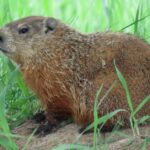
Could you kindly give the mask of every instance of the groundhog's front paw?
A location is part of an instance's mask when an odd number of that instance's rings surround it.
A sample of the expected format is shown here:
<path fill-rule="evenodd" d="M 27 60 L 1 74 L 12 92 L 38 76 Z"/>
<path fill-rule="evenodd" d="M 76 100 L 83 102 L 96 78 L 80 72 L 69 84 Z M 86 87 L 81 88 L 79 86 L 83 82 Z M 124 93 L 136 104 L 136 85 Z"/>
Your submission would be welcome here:
<path fill-rule="evenodd" d="M 37 129 L 35 133 L 36 135 L 40 136 L 44 136 L 50 133 L 54 132 L 59 128 L 58 124 L 54 123 L 49 123 L 47 120 L 46 122 L 42 122 Z"/>
<path fill-rule="evenodd" d="M 41 111 L 39 112 L 38 112 L 35 114 L 34 115 L 32 118 L 32 120 L 36 122 L 37 123 L 41 123 L 46 121 L 46 116 L 44 112 L 45 111 Z"/>

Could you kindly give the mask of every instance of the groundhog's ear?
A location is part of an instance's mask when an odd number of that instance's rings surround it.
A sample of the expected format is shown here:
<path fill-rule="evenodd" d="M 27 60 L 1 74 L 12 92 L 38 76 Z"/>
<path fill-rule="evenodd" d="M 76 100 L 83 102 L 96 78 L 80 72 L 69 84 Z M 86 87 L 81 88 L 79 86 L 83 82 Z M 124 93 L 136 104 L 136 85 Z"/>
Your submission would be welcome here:
<path fill-rule="evenodd" d="M 45 24 L 45 33 L 51 32 L 55 30 L 57 25 L 57 20 L 53 18 L 47 18 L 45 21 L 44 26 Z"/>

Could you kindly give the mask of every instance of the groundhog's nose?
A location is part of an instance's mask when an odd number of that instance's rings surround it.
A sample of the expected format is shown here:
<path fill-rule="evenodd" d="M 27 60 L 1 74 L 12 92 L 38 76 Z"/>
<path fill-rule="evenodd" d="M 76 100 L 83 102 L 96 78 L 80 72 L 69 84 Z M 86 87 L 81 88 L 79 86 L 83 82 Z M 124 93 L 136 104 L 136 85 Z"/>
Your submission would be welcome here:
<path fill-rule="evenodd" d="M 6 47 L 6 43 L 5 40 L 6 42 L 5 38 L 6 39 L 4 34 L 0 29 L 0 51 L 4 52 L 5 54 L 7 52 Z"/>
<path fill-rule="evenodd" d="M 4 42 L 4 36 L 1 32 L 0 34 L 0 44 L 3 44 Z"/>
<path fill-rule="evenodd" d="M 4 41 L 3 36 L 0 36 L 0 43 L 3 43 Z"/>

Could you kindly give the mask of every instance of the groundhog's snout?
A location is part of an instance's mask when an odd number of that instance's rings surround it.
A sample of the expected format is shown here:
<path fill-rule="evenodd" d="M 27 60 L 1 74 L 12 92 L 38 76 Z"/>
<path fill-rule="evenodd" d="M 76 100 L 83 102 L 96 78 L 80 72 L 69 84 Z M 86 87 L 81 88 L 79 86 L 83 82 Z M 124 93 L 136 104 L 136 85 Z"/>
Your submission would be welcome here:
<path fill-rule="evenodd" d="M 9 34 L 8 35 L 3 27 L 1 30 L 0 28 L 0 51 L 6 54 L 7 55 L 8 53 L 9 55 L 11 51 L 12 53 L 12 48 L 13 50 L 12 45 L 10 50 L 9 46 L 10 42 L 8 41 L 10 41 Z"/>
<path fill-rule="evenodd" d="M 0 51 L 1 51 L 5 53 L 9 52 L 8 51 L 6 48 L 6 36 L 1 30 L 0 33 Z"/>
<path fill-rule="evenodd" d="M 0 35 L 0 44 L 3 44 L 4 40 L 4 36 L 2 35 Z"/>
<path fill-rule="evenodd" d="M 1 32 L 3 31 L 0 31 L 0 46 L 4 44 L 5 35 Z"/>

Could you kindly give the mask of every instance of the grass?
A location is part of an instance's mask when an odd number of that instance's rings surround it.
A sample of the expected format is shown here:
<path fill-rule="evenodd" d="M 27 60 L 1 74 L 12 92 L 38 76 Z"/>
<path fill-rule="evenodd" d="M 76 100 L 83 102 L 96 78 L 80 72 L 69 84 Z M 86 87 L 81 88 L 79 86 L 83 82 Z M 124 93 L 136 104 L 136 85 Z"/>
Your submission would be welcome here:
<path fill-rule="evenodd" d="M 9 78 L 10 77 L 8 80 L 7 87 L 6 85 L 2 91 L 1 90 L 0 97 L 0 111 L 1 109 L 0 116 L 0 121 L 1 119 L 0 124 L 1 129 L 0 132 L 1 137 L 0 140 L 0 146 L 1 144 L 4 148 L 9 149 L 15 150 L 18 149 L 16 144 L 13 141 L 11 137 L 12 135 L 10 133 L 10 129 L 5 116 L 5 104 L 6 106 L 5 100 L 7 92 L 11 85 L 12 83 L 13 85 L 13 83 L 16 78 L 16 76 L 17 70 L 15 70 L 10 74 Z"/>
<path fill-rule="evenodd" d="M 114 31 L 120 31 L 132 33 L 139 36 L 149 42 L 150 42 L 150 32 L 149 28 L 150 20 L 150 15 L 149 11 L 150 1 L 148 0 L 115 0 L 115 2 L 112 0 L 78 0 L 74 1 L 70 0 L 42 0 L 37 2 L 36 0 L 0 0 L 0 11 L 1 9 L 0 25 L 2 26 L 6 23 L 16 19 L 30 15 L 36 15 L 53 16 L 60 19 L 64 22 L 82 32 L 95 32 L 100 31 L 100 32 L 109 30 Z M 13 63 L 8 60 L 4 55 L 0 55 L 0 144 L 7 149 L 12 149 L 16 150 L 17 146 L 12 139 L 13 135 L 10 133 L 10 129 L 21 124 L 25 120 L 36 112 L 39 107 L 36 96 L 29 90 L 24 82 L 20 73 L 16 68 Z M 145 116 L 139 120 L 135 119 L 135 114 L 142 108 L 149 99 L 149 96 L 144 99 L 138 107 L 134 110 L 132 107 L 132 100 L 125 81 L 122 75 L 116 67 L 117 74 L 125 90 L 129 107 L 131 111 L 131 125 L 134 135 L 139 134 L 138 124 L 143 122 L 149 118 L 149 116 Z M 94 112 L 95 118 L 95 122 L 88 128 L 94 127 L 94 141 L 93 139 L 94 150 L 96 147 L 96 131 L 98 123 L 104 123 L 107 119 L 115 114 L 119 110 L 115 110 L 117 111 L 102 118 L 98 118 L 96 111 Z M 95 110 L 96 110 L 97 102 L 96 100 L 95 106 Z M 100 90 L 97 94 L 97 97 L 100 93 Z M 145 140 L 146 144 L 149 140 Z M 109 94 L 109 90 L 106 95 Z"/>

